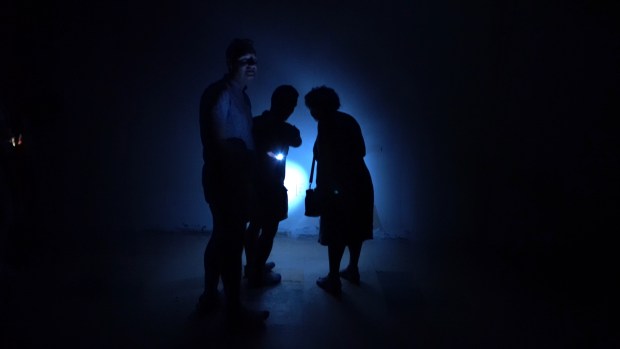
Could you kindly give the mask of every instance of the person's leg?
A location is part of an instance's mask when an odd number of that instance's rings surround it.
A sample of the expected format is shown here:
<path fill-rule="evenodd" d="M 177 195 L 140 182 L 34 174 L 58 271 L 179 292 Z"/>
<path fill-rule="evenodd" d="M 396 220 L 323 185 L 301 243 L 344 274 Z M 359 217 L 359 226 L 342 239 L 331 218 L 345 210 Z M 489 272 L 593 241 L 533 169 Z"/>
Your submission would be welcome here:
<path fill-rule="evenodd" d="M 242 305 L 240 292 L 243 246 L 244 234 L 246 230 L 246 225 L 245 221 L 236 219 L 231 220 L 229 219 L 226 224 L 226 238 L 223 244 L 225 253 L 221 256 L 222 270 L 221 274 L 226 300 L 226 308 L 225 317 L 228 324 L 233 327 L 254 326 L 261 326 L 263 322 L 269 315 L 269 311 L 261 311 L 251 310 Z"/>
<path fill-rule="evenodd" d="M 341 260 L 343 256 L 345 248 L 345 245 L 341 244 L 330 244 L 328 247 L 329 269 L 329 275 L 338 275 L 340 266 Z"/>
<path fill-rule="evenodd" d="M 244 249 L 246 258 L 245 275 L 247 277 L 249 272 L 254 266 L 257 257 L 259 234 L 261 229 L 261 225 L 255 221 L 251 221 L 248 227 L 245 232 L 244 243 Z"/>
<path fill-rule="evenodd" d="M 204 286 L 205 294 L 215 294 L 219 282 L 220 270 L 219 260 L 218 255 L 218 251 L 220 250 L 219 243 L 217 235 L 215 228 L 205 249 L 204 256 L 205 284 Z"/>
<path fill-rule="evenodd" d="M 361 253 L 362 241 L 354 241 L 347 245 L 349 252 L 349 261 L 348 266 L 344 269 L 340 271 L 340 276 L 345 279 L 355 284 L 360 285 L 360 278 L 358 266 L 360 255 Z"/>
<path fill-rule="evenodd" d="M 245 222 L 237 219 L 230 219 L 228 216 L 223 227 L 224 232 L 221 246 L 222 253 L 219 254 L 221 267 L 221 274 L 224 291 L 226 298 L 226 303 L 229 310 L 234 311 L 240 307 L 240 289 L 243 247 L 243 239 L 246 228 Z"/>
<path fill-rule="evenodd" d="M 349 268 L 353 270 L 358 270 L 359 259 L 360 257 L 362 245 L 363 241 L 355 241 L 357 242 L 350 243 L 348 246 L 350 258 L 349 262 L 348 267 Z"/>
<path fill-rule="evenodd" d="M 258 266 L 263 267 L 267 261 L 269 257 L 273 247 L 274 239 L 276 235 L 280 221 L 274 220 L 263 223 L 262 231 L 258 239 L 257 246 L 256 261 Z"/>
<path fill-rule="evenodd" d="M 328 246 L 329 274 L 325 277 L 319 278 L 316 283 L 320 287 L 329 293 L 339 298 L 341 294 L 341 284 L 339 276 L 339 269 L 341 260 L 345 249 L 345 245 L 341 244 L 330 244 Z"/>
<path fill-rule="evenodd" d="M 278 226 L 278 221 L 263 222 L 261 233 L 258 239 L 256 253 L 254 262 L 248 277 L 248 286 L 253 287 L 272 286 L 281 282 L 281 275 L 277 273 L 271 272 L 270 268 L 266 268 L 266 263 L 272 249 L 274 240 Z"/>
<path fill-rule="evenodd" d="M 222 217 L 216 206 L 210 205 L 213 218 L 213 231 L 205 249 L 203 262 L 205 275 L 203 295 L 200 296 L 197 308 L 199 312 L 207 313 L 213 311 L 219 303 L 218 285 L 221 272 L 221 265 L 222 241 L 223 233 L 221 225 Z"/>

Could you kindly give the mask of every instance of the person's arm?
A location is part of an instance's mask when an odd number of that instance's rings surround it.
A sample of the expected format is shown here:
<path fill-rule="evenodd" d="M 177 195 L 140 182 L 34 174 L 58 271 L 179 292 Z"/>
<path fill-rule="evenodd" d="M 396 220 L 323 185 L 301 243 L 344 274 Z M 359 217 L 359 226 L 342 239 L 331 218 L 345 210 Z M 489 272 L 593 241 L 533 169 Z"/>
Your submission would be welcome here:
<path fill-rule="evenodd" d="M 284 134 L 287 145 L 294 147 L 298 147 L 302 144 L 302 140 L 301 138 L 299 129 L 292 125 L 287 123 L 285 123 Z"/>
<path fill-rule="evenodd" d="M 219 143 L 225 140 L 226 127 L 226 123 L 230 106 L 230 96 L 226 91 L 222 91 L 216 99 L 214 104 L 209 112 L 210 112 L 213 130 L 213 134 L 214 140 Z"/>
<path fill-rule="evenodd" d="M 237 164 L 247 158 L 248 148 L 242 139 L 227 137 L 228 120 L 231 100 L 227 91 L 213 87 L 206 90 L 202 97 L 200 109 L 201 109 L 200 128 L 203 145 L 209 149 L 208 152 L 212 158 L 222 164 L 230 164 L 223 166 L 228 166 L 233 164 Z"/>
<path fill-rule="evenodd" d="M 235 160 L 235 158 L 245 156 L 248 148 L 244 141 L 242 139 L 234 137 L 226 137 L 227 133 L 228 121 L 231 99 L 229 94 L 226 90 L 222 92 L 217 100 L 211 112 L 214 132 L 214 139 L 221 156 L 230 160 Z"/>

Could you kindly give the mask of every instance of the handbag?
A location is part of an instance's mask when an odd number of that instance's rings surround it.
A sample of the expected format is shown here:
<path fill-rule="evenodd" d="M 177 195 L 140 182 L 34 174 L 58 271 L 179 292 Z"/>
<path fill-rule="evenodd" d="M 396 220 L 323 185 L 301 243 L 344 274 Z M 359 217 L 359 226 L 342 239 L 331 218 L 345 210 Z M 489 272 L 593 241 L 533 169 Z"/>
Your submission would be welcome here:
<path fill-rule="evenodd" d="M 320 206 L 320 201 L 318 193 L 315 189 L 312 189 L 312 185 L 316 160 L 317 158 L 313 157 L 310 175 L 309 182 L 309 187 L 306 191 L 305 204 L 305 215 L 311 217 L 319 217 L 321 214 Z"/>

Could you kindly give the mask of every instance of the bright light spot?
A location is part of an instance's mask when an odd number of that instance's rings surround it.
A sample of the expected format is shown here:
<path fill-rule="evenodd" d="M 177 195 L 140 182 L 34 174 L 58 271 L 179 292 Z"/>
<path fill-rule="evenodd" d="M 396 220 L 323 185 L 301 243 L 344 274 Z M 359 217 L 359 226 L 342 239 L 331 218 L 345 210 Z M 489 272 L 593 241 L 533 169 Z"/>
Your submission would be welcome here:
<path fill-rule="evenodd" d="M 277 154 L 270 151 L 271 152 L 267 152 L 267 155 L 279 161 L 283 160 L 285 157 L 286 156 L 282 153 L 277 153 Z"/>
<path fill-rule="evenodd" d="M 288 200 L 289 210 L 293 210 L 302 201 L 305 196 L 305 191 L 308 186 L 308 178 L 306 173 L 304 169 L 296 163 L 289 160 L 286 164 L 285 177 L 284 184 L 288 191 Z"/>
<path fill-rule="evenodd" d="M 18 137 L 11 137 L 11 139 L 10 141 L 13 147 L 15 147 L 19 145 L 22 145 L 22 136 L 20 133 Z"/>

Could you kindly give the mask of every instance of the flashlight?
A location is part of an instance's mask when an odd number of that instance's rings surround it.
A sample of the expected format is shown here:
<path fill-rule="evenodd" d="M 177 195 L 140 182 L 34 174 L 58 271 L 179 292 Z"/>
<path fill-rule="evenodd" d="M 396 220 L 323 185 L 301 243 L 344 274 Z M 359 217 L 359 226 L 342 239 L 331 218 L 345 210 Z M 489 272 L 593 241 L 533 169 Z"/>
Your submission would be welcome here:
<path fill-rule="evenodd" d="M 279 161 L 282 161 L 285 157 L 286 156 L 282 153 L 274 153 L 270 151 L 271 152 L 267 152 L 267 155 Z"/>

